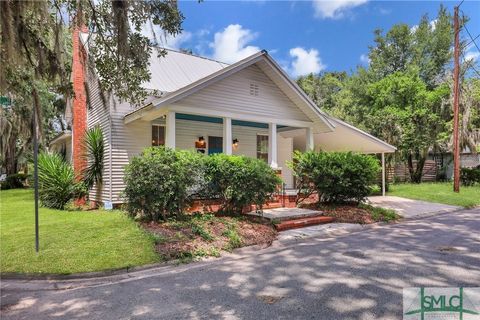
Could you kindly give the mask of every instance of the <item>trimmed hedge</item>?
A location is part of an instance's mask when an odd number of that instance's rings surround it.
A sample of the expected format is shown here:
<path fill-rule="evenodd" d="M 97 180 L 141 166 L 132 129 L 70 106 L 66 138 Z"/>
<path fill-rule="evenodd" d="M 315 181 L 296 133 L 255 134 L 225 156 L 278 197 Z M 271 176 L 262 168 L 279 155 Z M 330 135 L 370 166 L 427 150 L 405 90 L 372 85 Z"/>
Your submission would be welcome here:
<path fill-rule="evenodd" d="M 312 152 L 303 153 L 297 152 L 294 154 L 293 161 L 289 165 L 292 169 L 297 180 L 297 186 L 302 194 L 310 194 L 317 192 L 319 197 L 319 201 L 326 202 L 338 202 L 338 203 L 351 201 L 358 202 L 364 201 L 371 191 L 371 186 L 375 184 L 380 167 L 378 160 L 372 156 L 357 154 L 350 152 Z"/>
<path fill-rule="evenodd" d="M 463 186 L 472 186 L 476 184 L 480 184 L 480 167 L 476 167 L 478 168 L 461 168 L 460 176 L 460 180 Z"/>
<path fill-rule="evenodd" d="M 207 197 L 220 199 L 222 206 L 220 211 L 237 214 L 241 213 L 244 207 L 250 205 L 255 205 L 259 210 L 265 204 L 270 196 L 281 182 L 281 180 L 276 174 L 272 168 L 267 165 L 264 161 L 243 156 L 230 156 L 223 154 L 216 154 L 211 156 L 205 157 L 205 172 L 206 188 L 204 193 Z"/>
<path fill-rule="evenodd" d="M 4 190 L 11 189 L 24 188 L 27 180 L 30 176 L 27 174 L 18 173 L 16 174 L 12 174 L 7 176 L 5 180 L 6 181 L 1 182 L 1 189 Z"/>
<path fill-rule="evenodd" d="M 188 151 L 179 151 L 162 147 L 152 147 L 144 150 L 140 156 L 134 157 L 126 167 L 124 180 L 126 185 L 124 193 L 126 198 L 126 210 L 134 217 L 138 216 L 147 221 L 157 221 L 161 219 L 165 220 L 170 216 L 181 215 L 192 199 L 203 179 L 203 173 L 201 155 Z"/>
<path fill-rule="evenodd" d="M 261 208 L 281 182 L 273 170 L 263 161 L 242 156 L 229 156 L 222 154 L 207 156 L 190 151 L 177 150 L 161 147 L 153 147 L 145 150 L 140 156 L 133 158 L 126 168 L 124 180 L 126 184 L 125 192 L 126 202 L 126 208 L 132 217 L 140 217 L 148 221 L 164 220 L 171 216 L 178 216 L 184 213 L 191 201 L 195 199 L 218 199 L 221 203 L 221 212 L 239 214 L 245 206 L 254 205 Z"/>

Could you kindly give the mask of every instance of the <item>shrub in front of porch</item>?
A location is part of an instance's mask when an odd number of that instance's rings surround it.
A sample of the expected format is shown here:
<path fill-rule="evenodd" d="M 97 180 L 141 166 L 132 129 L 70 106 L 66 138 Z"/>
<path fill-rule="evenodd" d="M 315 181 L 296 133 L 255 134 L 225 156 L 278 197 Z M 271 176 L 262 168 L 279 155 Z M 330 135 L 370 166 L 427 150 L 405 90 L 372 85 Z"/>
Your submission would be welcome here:
<path fill-rule="evenodd" d="M 296 152 L 290 165 L 297 180 L 297 186 L 302 194 L 310 194 L 314 192 L 318 193 L 319 201 L 326 202 L 334 202 L 338 203 L 351 201 L 358 202 L 364 201 L 371 191 L 371 186 L 375 183 L 380 167 L 377 159 L 372 156 L 352 153 L 353 152 L 312 152 L 301 153 Z"/>
<path fill-rule="evenodd" d="M 157 221 L 161 219 L 165 220 L 170 216 L 177 216 L 183 214 L 193 195 L 196 191 L 195 187 L 199 185 L 203 179 L 202 156 L 194 152 L 177 150 L 161 147 L 146 148 L 141 155 L 133 158 L 126 167 L 124 179 L 126 186 L 124 193 L 126 198 L 126 209 L 132 217 L 139 217 L 147 221 Z"/>
<path fill-rule="evenodd" d="M 209 198 L 215 198 L 221 200 L 221 211 L 227 213 L 240 214 L 245 206 L 254 205 L 259 209 L 265 204 L 281 182 L 281 179 L 276 175 L 275 171 L 262 160 L 252 158 L 244 156 L 234 156 L 222 154 L 216 154 L 205 158 L 205 181 L 206 187 L 203 193 Z"/>

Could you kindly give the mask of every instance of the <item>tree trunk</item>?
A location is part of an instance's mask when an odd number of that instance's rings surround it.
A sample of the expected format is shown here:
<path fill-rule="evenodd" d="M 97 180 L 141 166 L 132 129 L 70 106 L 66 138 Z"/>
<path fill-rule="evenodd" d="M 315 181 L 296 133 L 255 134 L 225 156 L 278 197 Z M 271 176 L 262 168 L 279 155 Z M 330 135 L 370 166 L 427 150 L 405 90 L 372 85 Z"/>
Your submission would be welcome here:
<path fill-rule="evenodd" d="M 17 137 L 15 134 L 11 134 L 7 143 L 5 153 L 5 160 L 4 165 L 5 163 L 6 174 L 9 175 L 17 173 L 17 164 L 16 147 Z"/>
<path fill-rule="evenodd" d="M 421 155 L 420 152 L 416 153 L 416 166 L 414 169 L 414 162 L 413 155 L 410 153 L 407 158 L 408 166 L 410 177 L 412 183 L 421 183 L 424 165 L 426 160 L 426 156 L 422 155 Z"/>

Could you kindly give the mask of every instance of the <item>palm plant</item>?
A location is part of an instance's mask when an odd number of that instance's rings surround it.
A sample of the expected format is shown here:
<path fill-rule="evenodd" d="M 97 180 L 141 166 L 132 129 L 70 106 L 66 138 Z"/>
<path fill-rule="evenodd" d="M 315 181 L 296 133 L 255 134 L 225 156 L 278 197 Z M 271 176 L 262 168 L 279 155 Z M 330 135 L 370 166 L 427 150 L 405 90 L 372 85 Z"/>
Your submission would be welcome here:
<path fill-rule="evenodd" d="M 75 176 L 74 171 L 71 165 L 63 160 L 60 155 L 56 154 L 41 153 L 38 158 L 39 176 L 39 194 L 40 200 L 43 206 L 56 209 L 64 209 L 65 206 L 71 199 L 83 196 L 84 192 L 84 185 L 75 181 Z"/>
<path fill-rule="evenodd" d="M 88 189 L 92 188 L 94 184 L 97 184 L 97 187 L 102 184 L 103 180 L 102 175 L 103 175 L 104 161 L 104 149 L 103 134 L 102 130 L 98 125 L 86 131 L 83 142 L 84 144 L 84 150 L 86 151 L 84 155 L 87 161 L 87 165 L 83 173 L 84 182 Z"/>

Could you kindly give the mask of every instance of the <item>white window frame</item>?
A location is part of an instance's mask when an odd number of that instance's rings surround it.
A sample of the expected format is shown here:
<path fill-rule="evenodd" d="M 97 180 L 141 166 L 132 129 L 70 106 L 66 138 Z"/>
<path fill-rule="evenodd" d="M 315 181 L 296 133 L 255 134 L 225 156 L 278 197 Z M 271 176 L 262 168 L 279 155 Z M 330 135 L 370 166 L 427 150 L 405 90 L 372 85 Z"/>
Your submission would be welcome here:
<path fill-rule="evenodd" d="M 161 146 L 165 146 L 166 141 L 166 126 L 163 124 L 152 124 L 151 133 L 151 145 L 154 147 Z M 163 127 L 164 133 L 164 144 L 162 145 L 153 145 L 153 133 L 152 131 L 153 127 Z M 158 128 L 157 129 L 158 131 Z"/>

